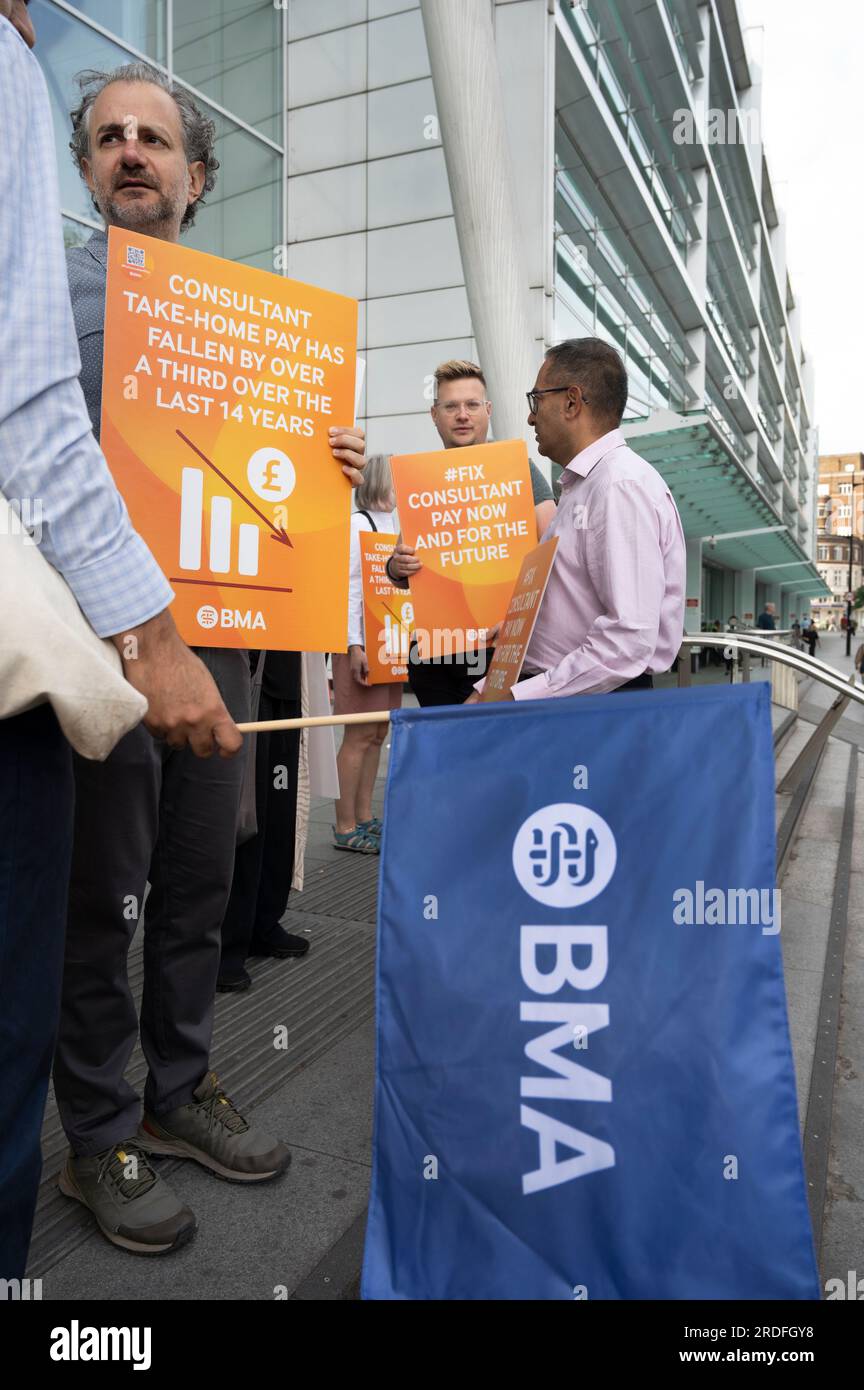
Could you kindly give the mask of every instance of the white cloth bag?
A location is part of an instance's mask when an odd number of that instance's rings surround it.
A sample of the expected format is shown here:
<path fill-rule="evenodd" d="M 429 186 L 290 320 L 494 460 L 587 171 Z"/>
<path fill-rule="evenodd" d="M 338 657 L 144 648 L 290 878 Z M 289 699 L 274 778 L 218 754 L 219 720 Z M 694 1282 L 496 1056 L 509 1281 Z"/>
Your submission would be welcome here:
<path fill-rule="evenodd" d="M 89 625 L 64 579 L 49 563 L 21 525 L 19 518 L 0 492 L 0 719 L 7 719 L 46 702 L 50 703 L 66 738 L 79 755 L 103 761 L 123 735 L 139 724 L 147 709 L 147 700 L 124 679 L 119 653 L 110 641 L 99 638 Z"/>

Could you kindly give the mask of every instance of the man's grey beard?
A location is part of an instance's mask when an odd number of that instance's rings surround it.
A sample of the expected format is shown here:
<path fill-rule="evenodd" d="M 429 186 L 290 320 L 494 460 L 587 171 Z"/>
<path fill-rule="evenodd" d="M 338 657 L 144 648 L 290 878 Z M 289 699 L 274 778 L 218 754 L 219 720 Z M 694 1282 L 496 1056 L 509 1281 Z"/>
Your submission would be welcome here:
<path fill-rule="evenodd" d="M 162 196 L 156 203 L 146 204 L 130 203 L 122 206 L 112 201 L 108 202 L 106 211 L 108 224 L 132 231 L 145 232 L 150 229 L 178 220 L 185 208 L 185 199 L 182 209 L 176 200 Z"/>
<path fill-rule="evenodd" d="M 113 197 L 101 197 L 101 188 L 96 188 L 96 200 L 109 227 L 122 227 L 127 232 L 145 232 L 150 229 L 181 221 L 186 209 L 186 188 L 178 189 L 174 197 L 165 193 L 154 203 L 115 203 Z"/>

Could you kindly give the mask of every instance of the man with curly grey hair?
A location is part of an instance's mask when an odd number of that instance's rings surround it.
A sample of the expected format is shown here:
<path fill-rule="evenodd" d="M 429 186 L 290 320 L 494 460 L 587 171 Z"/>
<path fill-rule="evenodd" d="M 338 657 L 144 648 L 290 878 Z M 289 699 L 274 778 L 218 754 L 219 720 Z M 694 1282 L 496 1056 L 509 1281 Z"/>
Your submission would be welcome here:
<path fill-rule="evenodd" d="M 103 765 L 75 759 L 76 815 L 61 1018 L 54 1071 L 55 1093 L 71 1151 L 60 1177 L 61 1191 L 90 1208 L 104 1236 L 123 1249 L 158 1254 L 186 1243 L 196 1230 L 195 1217 L 149 1163 L 148 1152 L 192 1158 L 222 1178 L 250 1184 L 278 1176 L 291 1161 L 287 1146 L 251 1127 L 225 1094 L 209 1063 L 220 933 L 231 885 L 243 759 L 202 761 L 154 740 L 141 726 L 123 739 Z M 214 129 L 185 90 L 148 65 L 136 62 L 110 73 L 82 74 L 82 101 L 73 113 L 72 152 L 105 224 L 176 242 L 215 182 Z M 81 382 L 96 437 L 100 427 L 107 237 L 103 230 L 67 254 L 70 288 L 82 363 Z M 142 1119 L 139 1097 L 123 1077 L 139 1026 L 127 974 L 127 957 L 148 884 L 140 1036 L 148 1067 Z M 249 664 L 244 650 L 198 649 L 234 719 L 248 718 Z M 360 480 L 365 460 L 362 430 L 331 430 L 332 452 L 353 483 Z"/>
<path fill-rule="evenodd" d="M 187 91 L 144 62 L 128 64 L 110 74 L 90 70 L 79 75 L 82 100 L 72 114 L 73 132 L 70 147 L 79 170 L 91 192 L 94 207 L 106 223 L 172 241 L 194 223 L 196 210 L 215 185 L 219 163 L 214 154 L 215 126 L 198 108 Z"/>

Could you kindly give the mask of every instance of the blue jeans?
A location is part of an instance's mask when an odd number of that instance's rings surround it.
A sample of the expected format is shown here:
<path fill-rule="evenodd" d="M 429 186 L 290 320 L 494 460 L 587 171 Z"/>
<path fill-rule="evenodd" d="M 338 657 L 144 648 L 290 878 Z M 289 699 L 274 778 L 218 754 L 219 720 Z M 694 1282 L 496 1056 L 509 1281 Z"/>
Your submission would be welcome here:
<path fill-rule="evenodd" d="M 0 1278 L 15 1279 L 24 1275 L 42 1164 L 40 1136 L 59 1012 L 68 883 L 72 840 L 73 796 L 71 753 L 49 705 L 42 705 L 28 713 L 0 722 Z"/>

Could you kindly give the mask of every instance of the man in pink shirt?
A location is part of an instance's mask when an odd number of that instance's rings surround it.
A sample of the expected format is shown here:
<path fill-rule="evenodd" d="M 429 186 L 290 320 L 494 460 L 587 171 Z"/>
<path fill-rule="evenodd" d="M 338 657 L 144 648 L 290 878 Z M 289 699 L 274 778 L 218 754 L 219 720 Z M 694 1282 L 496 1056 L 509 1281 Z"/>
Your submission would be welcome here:
<path fill-rule="evenodd" d="M 539 453 L 562 466 L 560 503 L 542 539 L 558 536 L 556 558 L 519 683 L 511 689 L 512 698 L 521 700 L 652 687 L 654 673 L 668 671 L 678 654 L 683 632 L 686 559 L 684 535 L 675 502 L 661 474 L 628 447 L 620 426 L 628 395 L 627 372 L 618 351 L 597 338 L 565 340 L 548 351 L 529 397 L 528 423 L 534 427 Z"/>

